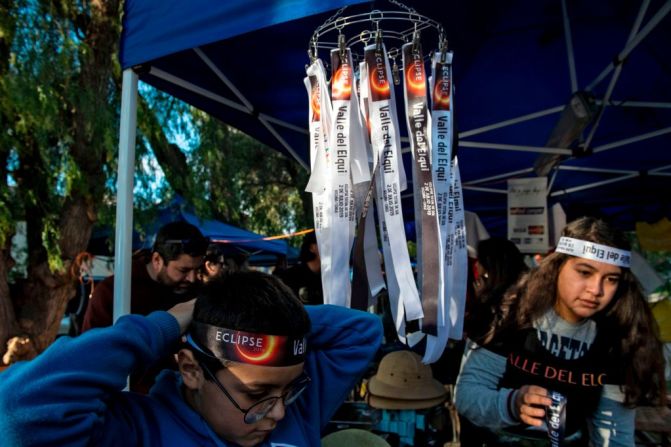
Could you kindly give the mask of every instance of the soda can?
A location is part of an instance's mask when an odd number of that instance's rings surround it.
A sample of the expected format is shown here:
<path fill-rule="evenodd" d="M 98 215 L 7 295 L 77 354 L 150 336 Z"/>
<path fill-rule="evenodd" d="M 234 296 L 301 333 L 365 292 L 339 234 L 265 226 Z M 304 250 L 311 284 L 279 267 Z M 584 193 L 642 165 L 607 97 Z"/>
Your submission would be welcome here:
<path fill-rule="evenodd" d="M 565 429 L 567 398 L 560 393 L 554 391 L 550 391 L 549 396 L 552 402 L 546 409 L 546 423 L 551 447 L 559 447 L 563 441 Z"/>

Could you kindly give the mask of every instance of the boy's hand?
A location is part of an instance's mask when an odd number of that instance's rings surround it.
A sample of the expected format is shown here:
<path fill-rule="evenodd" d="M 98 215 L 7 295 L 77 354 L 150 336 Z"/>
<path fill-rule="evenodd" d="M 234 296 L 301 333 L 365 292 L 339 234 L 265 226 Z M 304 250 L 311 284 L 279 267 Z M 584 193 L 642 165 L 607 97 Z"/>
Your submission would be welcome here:
<path fill-rule="evenodd" d="M 179 324 L 180 328 L 180 334 L 183 334 L 185 332 L 192 320 L 194 307 L 196 299 L 191 300 L 183 303 L 179 303 L 167 311 L 175 317 Z"/>

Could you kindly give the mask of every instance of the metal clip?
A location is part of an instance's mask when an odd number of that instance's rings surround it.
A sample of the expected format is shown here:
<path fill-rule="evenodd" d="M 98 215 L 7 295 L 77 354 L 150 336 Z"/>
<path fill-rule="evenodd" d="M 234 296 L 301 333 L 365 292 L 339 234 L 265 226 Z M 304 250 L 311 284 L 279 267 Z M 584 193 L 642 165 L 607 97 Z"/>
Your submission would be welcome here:
<path fill-rule="evenodd" d="M 448 41 L 442 36 L 441 36 L 439 44 L 440 51 L 441 55 L 440 60 L 441 64 L 445 64 L 447 57 L 446 59 L 448 48 Z"/>
<path fill-rule="evenodd" d="M 413 45 L 412 50 L 414 54 L 415 54 L 419 53 L 420 49 L 420 33 L 417 29 L 417 23 L 415 23 L 415 29 L 413 33 L 413 38 L 412 43 Z"/>
<path fill-rule="evenodd" d="M 318 57 L 317 46 L 317 40 L 314 36 L 311 40 L 311 44 L 308 49 L 307 51 L 310 61 L 311 64 L 315 62 L 316 61 Z"/>
<path fill-rule="evenodd" d="M 399 70 L 395 57 L 393 60 L 392 71 L 392 78 L 394 85 L 400 85 L 400 81 Z"/>
<path fill-rule="evenodd" d="M 347 63 L 346 42 L 344 34 L 339 34 L 338 37 L 338 45 L 340 54 L 341 64 L 343 64 Z"/>
<path fill-rule="evenodd" d="M 382 31 L 379 27 L 376 31 L 375 38 L 376 50 L 378 53 L 382 52 Z"/>

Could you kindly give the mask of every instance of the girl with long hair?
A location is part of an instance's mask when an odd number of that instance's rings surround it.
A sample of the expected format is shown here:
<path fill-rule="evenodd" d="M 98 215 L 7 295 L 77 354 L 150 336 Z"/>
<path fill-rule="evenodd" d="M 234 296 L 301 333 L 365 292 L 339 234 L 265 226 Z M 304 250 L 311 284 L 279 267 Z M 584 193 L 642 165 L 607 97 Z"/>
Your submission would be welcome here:
<path fill-rule="evenodd" d="M 467 350 L 457 384 L 456 404 L 460 413 L 476 425 L 489 429 L 543 436 L 547 424 L 551 436 L 571 436 L 582 430 L 582 441 L 595 446 L 634 445 L 635 406 L 645 404 L 665 404 L 665 394 L 662 350 L 655 321 L 630 268 L 629 245 L 623 235 L 601 220 L 585 217 L 572 222 L 564 230 L 555 252 L 547 256 L 537 268 L 526 274 L 506 293 L 499 316 L 494 322 L 481 347 L 473 344 Z"/>

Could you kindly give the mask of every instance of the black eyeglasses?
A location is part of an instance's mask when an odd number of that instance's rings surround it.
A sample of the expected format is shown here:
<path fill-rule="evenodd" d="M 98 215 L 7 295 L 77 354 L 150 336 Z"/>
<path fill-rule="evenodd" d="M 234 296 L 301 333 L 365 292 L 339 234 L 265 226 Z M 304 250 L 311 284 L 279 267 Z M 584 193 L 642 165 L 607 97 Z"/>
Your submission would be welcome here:
<path fill-rule="evenodd" d="M 244 422 L 248 424 L 256 423 L 266 417 L 268 413 L 272 410 L 281 398 L 285 406 L 292 404 L 307 388 L 312 379 L 304 373 L 291 383 L 282 395 L 265 398 L 255 403 L 247 409 L 243 409 L 226 390 L 223 385 L 215 376 L 205 364 L 201 363 L 201 366 L 206 373 L 235 407 L 244 414 Z"/>

